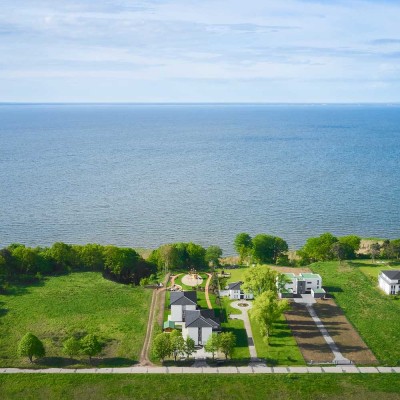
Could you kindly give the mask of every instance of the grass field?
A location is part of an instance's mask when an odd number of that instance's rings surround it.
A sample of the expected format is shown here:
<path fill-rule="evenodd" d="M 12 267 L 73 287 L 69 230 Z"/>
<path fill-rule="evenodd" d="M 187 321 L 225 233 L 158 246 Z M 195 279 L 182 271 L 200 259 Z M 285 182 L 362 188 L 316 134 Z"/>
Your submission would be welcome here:
<path fill-rule="evenodd" d="M 34 375 L 0 375 L 0 398 L 6 400 L 22 399 L 27 400 L 47 400 L 58 399 L 69 400 L 86 399 L 97 400 L 110 399 L 161 400 L 165 399 L 192 400 L 252 399 L 257 400 L 273 399 L 280 400 L 381 400 L 398 400 L 400 396 L 400 387 L 398 383 L 398 374 L 379 374 L 373 375 L 347 374 L 271 375 L 248 375 L 244 374 L 222 375 L 201 375 L 197 374 L 179 375 L 168 374 L 130 375 L 96 375 L 92 374 Z"/>
<path fill-rule="evenodd" d="M 259 326 L 257 322 L 250 318 L 253 336 L 254 341 L 258 357 L 266 359 L 269 366 L 280 365 L 305 365 L 305 362 L 289 327 L 283 315 L 280 320 L 274 326 L 269 345 L 264 342 L 260 332 Z"/>
<path fill-rule="evenodd" d="M 82 363 L 78 360 L 72 361 L 62 354 L 62 343 L 64 339 L 73 334 L 95 333 L 105 344 L 102 360 L 99 365 L 131 365 L 137 358 L 144 340 L 152 291 L 120 284 L 104 279 L 100 273 L 84 272 L 48 278 L 38 285 L 13 287 L 9 295 L 0 295 L 0 366 L 27 366 L 29 362 L 16 357 L 17 343 L 26 332 L 31 331 L 43 341 L 46 349 L 46 356 L 41 365 L 56 366 L 63 366 Z"/>
<path fill-rule="evenodd" d="M 377 279 L 379 274 L 382 270 L 400 269 L 400 263 L 391 262 L 380 260 L 373 264 L 371 260 L 352 260 L 352 266 L 357 267 L 365 274 L 372 278 Z M 376 283 L 377 285 L 377 280 Z"/>
<path fill-rule="evenodd" d="M 376 277 L 365 275 L 361 269 L 364 267 L 371 268 L 370 266 L 359 263 L 346 263 L 340 266 L 338 262 L 326 262 L 309 265 L 311 269 L 323 277 L 323 285 L 332 296 L 369 347 L 382 364 L 393 365 L 400 365 L 400 346 L 392 344 L 400 344 L 400 301 L 382 293 L 377 287 L 377 281 Z"/>

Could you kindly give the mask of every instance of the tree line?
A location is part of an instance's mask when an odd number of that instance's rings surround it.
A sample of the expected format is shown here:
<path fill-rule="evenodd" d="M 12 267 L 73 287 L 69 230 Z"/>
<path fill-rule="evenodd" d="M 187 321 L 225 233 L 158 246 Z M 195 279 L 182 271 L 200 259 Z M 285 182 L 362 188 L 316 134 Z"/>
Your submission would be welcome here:
<path fill-rule="evenodd" d="M 156 266 L 145 260 L 132 248 L 123 248 L 109 245 L 103 246 L 98 244 L 72 245 L 58 242 L 49 247 L 30 247 L 20 244 L 13 244 L 0 250 L 0 285 L 4 287 L 7 283 L 19 280 L 29 281 L 49 275 L 68 273 L 74 271 L 96 271 L 101 272 L 105 278 L 123 283 L 139 284 L 140 280 L 156 272 Z"/>

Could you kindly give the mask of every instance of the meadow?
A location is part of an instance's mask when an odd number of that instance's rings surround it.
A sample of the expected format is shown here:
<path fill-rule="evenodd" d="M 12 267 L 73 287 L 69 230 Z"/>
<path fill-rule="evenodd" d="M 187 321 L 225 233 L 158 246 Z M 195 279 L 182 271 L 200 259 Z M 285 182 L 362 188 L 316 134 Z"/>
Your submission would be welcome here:
<path fill-rule="evenodd" d="M 28 361 L 17 357 L 17 345 L 22 336 L 29 331 L 33 333 L 43 341 L 46 351 L 46 357 L 39 362 L 43 366 L 79 366 L 87 361 L 81 359 L 71 360 L 62 353 L 62 342 L 71 335 L 97 334 L 104 345 L 101 357 L 95 361 L 100 366 L 116 366 L 131 365 L 137 361 L 143 343 L 152 291 L 141 288 L 117 283 L 104 279 L 99 272 L 82 272 L 65 275 L 49 277 L 36 284 L 30 285 L 16 285 L 11 287 L 8 294 L 0 296 L 0 366 L 23 367 L 30 366 Z"/>
<path fill-rule="evenodd" d="M 177 399 L 194 400 L 247 399 L 262 400 L 266 399 L 287 400 L 303 399 L 308 400 L 398 400 L 400 396 L 400 387 L 398 383 L 398 374 L 349 374 L 319 374 L 297 375 L 293 374 L 277 375 L 260 375 L 238 374 L 229 375 L 191 374 L 182 375 L 164 374 L 130 375 L 125 374 L 111 375 L 82 374 L 36 375 L 0 375 L 0 398 L 7 400 L 22 399 L 26 400 L 53 399 L 73 400 L 78 399 L 123 399 L 148 400 Z"/>
<path fill-rule="evenodd" d="M 309 265 L 311 269 L 323 277 L 323 285 L 327 291 L 332 296 L 369 347 L 380 362 L 385 365 L 400 365 L 400 346 L 396 345 L 400 342 L 400 300 L 393 296 L 389 296 L 380 291 L 378 287 L 377 274 L 383 267 L 379 264 L 375 267 L 369 261 L 359 262 L 346 262 L 341 265 L 337 262 L 321 262 Z"/>

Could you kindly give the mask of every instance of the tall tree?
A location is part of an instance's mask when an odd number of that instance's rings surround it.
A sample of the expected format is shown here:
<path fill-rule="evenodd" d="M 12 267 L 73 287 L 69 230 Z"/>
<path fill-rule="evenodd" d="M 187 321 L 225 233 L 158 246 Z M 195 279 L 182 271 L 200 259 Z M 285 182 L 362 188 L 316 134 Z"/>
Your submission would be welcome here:
<path fill-rule="evenodd" d="M 253 245 L 253 255 L 256 261 L 260 263 L 276 263 L 278 257 L 283 253 L 288 250 L 288 246 L 286 242 L 282 239 L 278 237 L 270 235 L 264 234 L 259 234 L 254 237 L 252 241 Z"/>
<path fill-rule="evenodd" d="M 331 249 L 332 253 L 334 256 L 339 262 L 341 265 L 342 261 L 346 258 L 346 245 L 338 241 L 332 244 Z"/>
<path fill-rule="evenodd" d="M 379 243 L 372 243 L 370 247 L 370 252 L 373 263 L 375 262 L 376 256 L 377 258 L 380 254 L 381 246 Z"/>
<path fill-rule="evenodd" d="M 220 264 L 219 260 L 223 253 L 222 249 L 218 246 L 210 246 L 206 249 L 205 260 L 207 263 L 212 265 L 212 267 L 216 267 L 220 265 Z"/>
<path fill-rule="evenodd" d="M 235 250 L 239 256 L 240 258 L 240 263 L 243 263 L 244 260 L 251 255 L 253 245 L 251 236 L 247 233 L 238 233 L 234 241 L 234 246 Z"/>
<path fill-rule="evenodd" d="M 172 354 L 173 354 L 175 362 L 176 362 L 178 356 L 184 354 L 185 346 L 185 342 L 181 332 L 175 329 L 170 333 L 170 349 Z"/>
<path fill-rule="evenodd" d="M 309 262 L 330 260 L 333 258 L 332 249 L 332 244 L 339 240 L 329 232 L 323 234 L 318 237 L 308 238 L 304 246 L 298 251 L 298 255 L 305 261 Z"/>
<path fill-rule="evenodd" d="M 346 253 L 345 256 L 346 259 L 353 259 L 356 257 L 356 253 L 359 249 L 361 243 L 361 239 L 359 236 L 353 235 L 347 235 L 349 236 L 344 236 L 339 238 L 339 242 L 344 245 L 344 249 Z"/>
<path fill-rule="evenodd" d="M 189 336 L 188 336 L 185 341 L 184 352 L 186 355 L 187 359 L 189 359 L 192 354 L 195 353 L 195 343 L 193 339 Z"/>
<path fill-rule="evenodd" d="M 206 250 L 200 245 L 190 242 L 187 245 L 186 249 L 189 259 L 189 266 L 196 269 L 200 269 L 204 268 L 205 264 L 205 258 Z"/>
<path fill-rule="evenodd" d="M 212 357 L 213 361 L 215 359 L 215 355 L 218 351 L 220 347 L 220 339 L 218 334 L 214 332 L 209 337 L 204 347 L 206 352 L 211 353 L 212 353 Z"/>
<path fill-rule="evenodd" d="M 173 244 L 166 244 L 159 247 L 159 255 L 161 263 L 163 267 L 163 271 L 165 275 L 169 270 L 179 267 L 179 256 L 178 251 L 175 245 Z"/>
<path fill-rule="evenodd" d="M 267 343 L 269 343 L 269 339 L 272 331 L 274 322 L 276 322 L 287 309 L 288 309 L 289 305 L 287 300 L 279 300 L 275 292 L 273 291 L 266 291 L 256 298 L 253 304 L 253 307 L 251 311 L 251 318 L 258 322 L 260 329 L 260 333 L 265 339 Z"/>
<path fill-rule="evenodd" d="M 225 355 L 226 359 L 228 359 L 228 357 L 232 357 L 236 343 L 236 339 L 235 335 L 231 332 L 224 332 L 219 335 L 219 348 L 224 355 Z"/>
<path fill-rule="evenodd" d="M 155 357 L 156 357 L 162 361 L 171 354 L 171 346 L 170 337 L 168 333 L 163 332 L 159 334 L 154 338 L 152 350 Z"/>
<path fill-rule="evenodd" d="M 31 363 L 33 362 L 33 357 L 40 358 L 45 357 L 45 350 L 43 344 L 36 336 L 29 332 L 29 333 L 25 334 L 19 343 L 18 348 L 18 356 L 24 356 L 28 357 Z"/>
<path fill-rule="evenodd" d="M 277 281 L 279 274 L 275 271 L 266 266 L 262 265 L 258 265 L 247 270 L 244 275 L 244 282 L 243 286 L 244 290 L 251 292 L 256 297 L 262 293 L 266 291 L 271 291 L 277 294 Z"/>

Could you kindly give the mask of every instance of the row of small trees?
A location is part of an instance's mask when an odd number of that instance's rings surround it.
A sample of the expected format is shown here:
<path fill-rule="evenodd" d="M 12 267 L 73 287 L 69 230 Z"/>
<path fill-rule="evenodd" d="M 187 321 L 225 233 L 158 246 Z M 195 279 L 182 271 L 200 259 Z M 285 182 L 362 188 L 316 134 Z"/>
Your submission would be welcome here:
<path fill-rule="evenodd" d="M 200 245 L 192 242 L 186 243 L 181 242 L 179 243 L 165 244 L 152 252 L 148 260 L 157 265 L 159 270 L 166 272 L 170 270 L 180 269 L 181 267 L 192 268 L 199 270 L 206 269 L 210 264 L 215 266 L 219 264 L 219 259 L 222 255 L 222 249 L 217 246 L 209 246 L 207 249 Z"/>
<path fill-rule="evenodd" d="M 20 244 L 13 244 L 0 250 L 0 284 L 18 279 L 27 279 L 44 275 L 56 274 L 74 271 L 101 271 L 105 277 L 120 282 L 138 284 L 142 278 L 147 277 L 156 271 L 155 265 L 145 261 L 133 248 L 122 248 L 114 246 L 103 246 L 98 244 L 72 245 L 59 242 L 49 247 L 37 247 L 33 248 Z"/>
<path fill-rule="evenodd" d="M 176 362 L 177 358 L 185 356 L 188 359 L 196 350 L 194 341 L 189 335 L 185 340 L 182 335 L 181 331 L 175 329 L 168 333 L 164 332 L 159 334 L 154 338 L 152 350 L 155 357 L 163 361 L 168 357 L 173 357 Z M 236 336 L 231 332 L 223 332 L 219 334 L 213 332 L 204 347 L 207 352 L 212 353 L 213 360 L 217 352 L 220 351 L 225 355 L 226 359 L 232 356 L 236 343 Z"/>
<path fill-rule="evenodd" d="M 102 349 L 102 345 L 96 335 L 89 334 L 80 339 L 78 339 L 72 336 L 63 342 L 63 352 L 71 358 L 80 355 L 85 355 L 89 357 L 89 361 L 91 364 L 92 357 L 100 353 Z M 38 358 L 43 358 L 45 355 L 45 348 L 41 340 L 33 334 L 29 332 L 23 337 L 19 343 L 17 352 L 20 357 L 28 357 L 31 363 L 33 362 L 33 357 Z"/>

